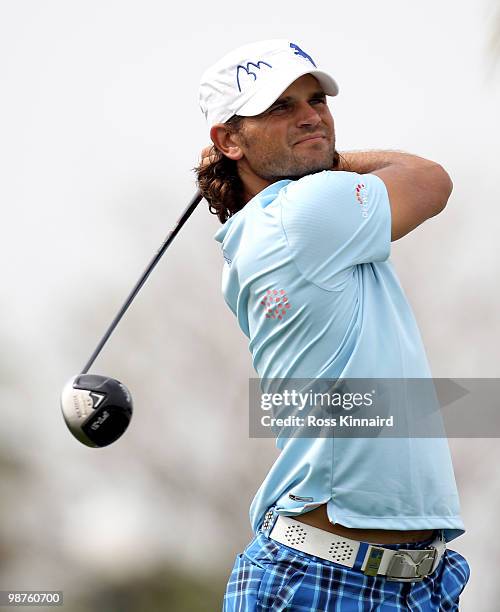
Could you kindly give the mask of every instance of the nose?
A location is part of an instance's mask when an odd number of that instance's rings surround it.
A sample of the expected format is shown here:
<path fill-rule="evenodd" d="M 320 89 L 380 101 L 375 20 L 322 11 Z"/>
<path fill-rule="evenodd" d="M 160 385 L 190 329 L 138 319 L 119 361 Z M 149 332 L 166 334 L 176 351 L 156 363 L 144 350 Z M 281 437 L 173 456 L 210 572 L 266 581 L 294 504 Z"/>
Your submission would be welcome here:
<path fill-rule="evenodd" d="M 321 122 L 321 118 L 317 110 L 307 102 L 302 102 L 304 103 L 299 104 L 297 110 L 297 127 L 316 126 Z"/>

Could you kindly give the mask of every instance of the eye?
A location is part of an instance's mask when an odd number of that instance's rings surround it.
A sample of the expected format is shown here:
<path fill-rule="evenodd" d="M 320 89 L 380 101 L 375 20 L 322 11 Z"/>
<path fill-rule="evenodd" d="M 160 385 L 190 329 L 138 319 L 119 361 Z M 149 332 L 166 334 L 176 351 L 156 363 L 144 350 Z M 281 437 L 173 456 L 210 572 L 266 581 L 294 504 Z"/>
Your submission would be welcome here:
<path fill-rule="evenodd" d="M 271 107 L 273 108 L 269 111 L 273 113 L 278 112 L 282 112 L 287 110 L 288 108 L 288 104 L 284 103 Z"/>
<path fill-rule="evenodd" d="M 311 99 L 310 102 L 312 104 L 326 104 L 326 96 L 319 96 Z"/>

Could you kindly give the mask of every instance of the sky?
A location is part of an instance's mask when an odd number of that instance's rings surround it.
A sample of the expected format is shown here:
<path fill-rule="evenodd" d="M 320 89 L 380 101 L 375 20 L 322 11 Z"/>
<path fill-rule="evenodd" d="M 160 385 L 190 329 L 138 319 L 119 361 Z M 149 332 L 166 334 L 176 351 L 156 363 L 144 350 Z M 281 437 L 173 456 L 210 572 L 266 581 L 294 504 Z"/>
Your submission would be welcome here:
<path fill-rule="evenodd" d="M 79 446 L 66 431 L 57 406 L 64 381 L 81 369 L 119 307 L 195 191 L 193 168 L 209 138 L 197 98 L 198 82 L 203 70 L 237 45 L 268 38 L 290 38 L 316 59 L 340 84 L 340 94 L 329 102 L 335 120 L 338 149 L 401 149 L 442 163 L 452 177 L 455 189 L 445 211 L 393 245 L 391 256 L 417 318 L 435 377 L 498 377 L 500 373 L 498 206 L 499 71 L 490 41 L 496 26 L 496 5 L 485 2 L 442 0 L 332 3 L 258 2 L 243 6 L 230 2 L 169 5 L 158 1 L 21 1 L 0 6 L 0 162 L 2 166 L 0 248 L 3 263 L 0 331 L 2 342 L 1 403 L 4 416 L 3 455 L 23 465 L 37 482 L 25 507 L 6 510 L 7 523 L 34 529 L 37 513 L 56 512 L 60 523 L 38 536 L 41 551 L 47 538 L 57 536 L 62 557 L 85 567 L 99 562 L 115 572 L 105 550 L 119 551 L 124 568 L 133 567 L 137 541 L 146 537 L 158 557 L 183 547 L 176 533 L 153 530 L 171 506 L 186 508 L 186 516 L 198 516 L 199 501 L 192 488 L 207 495 L 202 522 L 214 526 L 204 531 L 207 544 L 215 542 L 224 505 L 220 500 L 231 496 L 235 511 L 228 514 L 236 537 L 218 553 L 223 567 L 248 537 L 247 506 L 276 454 L 271 440 L 248 440 L 246 429 L 246 386 L 253 373 L 247 344 L 220 294 L 221 257 L 213 237 L 219 222 L 200 205 L 117 329 L 93 369 L 127 381 L 137 403 L 134 428 L 116 447 L 97 453 Z M 455 547 L 491 577 L 480 554 L 497 523 L 498 482 L 484 465 L 485 452 L 493 466 L 500 457 L 498 440 L 450 440 L 467 531 Z M 464 610 L 488 611 L 497 593 L 494 581 L 484 589 L 478 570 L 464 596 Z M 102 537 L 76 537 L 75 507 L 90 521 L 126 507 L 119 521 L 101 523 Z M 32 577 L 64 575 L 56 560 L 48 569 L 32 560 Z M 186 565 L 198 564 L 195 539 L 185 553 Z M 14 580 L 26 560 L 21 558 L 6 573 Z M 215 474 L 220 495 L 210 491 Z M 22 535 L 10 535 L 14 544 L 23 542 Z"/>

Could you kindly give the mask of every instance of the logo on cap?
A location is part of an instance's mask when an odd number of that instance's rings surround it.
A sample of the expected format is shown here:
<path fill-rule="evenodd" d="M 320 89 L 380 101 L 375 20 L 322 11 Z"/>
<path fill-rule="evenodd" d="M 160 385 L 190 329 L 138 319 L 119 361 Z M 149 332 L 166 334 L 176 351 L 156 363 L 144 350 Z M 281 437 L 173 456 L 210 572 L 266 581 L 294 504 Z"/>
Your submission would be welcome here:
<path fill-rule="evenodd" d="M 290 48 L 294 49 L 294 54 L 302 57 L 311 62 L 311 63 L 316 69 L 316 65 L 312 58 L 297 45 L 293 43 L 290 43 Z"/>
<path fill-rule="evenodd" d="M 260 60 L 256 63 L 252 62 L 247 62 L 246 66 L 238 65 L 237 68 L 237 83 L 240 94 L 242 90 L 240 80 L 240 70 L 244 71 L 248 76 L 252 76 L 254 81 L 258 80 L 257 79 L 257 73 L 250 70 L 250 67 L 252 67 L 256 70 L 260 71 L 261 65 L 265 65 L 269 68 L 272 68 L 272 66 L 266 62 Z"/>

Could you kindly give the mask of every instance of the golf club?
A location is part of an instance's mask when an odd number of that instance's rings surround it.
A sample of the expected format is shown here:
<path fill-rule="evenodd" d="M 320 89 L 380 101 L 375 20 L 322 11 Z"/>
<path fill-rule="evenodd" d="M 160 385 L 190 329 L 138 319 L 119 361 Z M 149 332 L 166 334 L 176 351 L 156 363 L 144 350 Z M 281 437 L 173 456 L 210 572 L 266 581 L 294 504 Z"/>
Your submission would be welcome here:
<path fill-rule="evenodd" d="M 117 440 L 126 430 L 131 420 L 133 409 L 132 397 L 128 389 L 119 381 L 111 377 L 87 373 L 117 325 L 156 265 L 166 250 L 201 200 L 202 194 L 197 191 L 149 264 L 104 335 L 90 358 L 80 373 L 69 380 L 63 390 L 61 397 L 61 407 L 64 419 L 71 433 L 82 443 L 91 447 L 104 447 Z"/>

